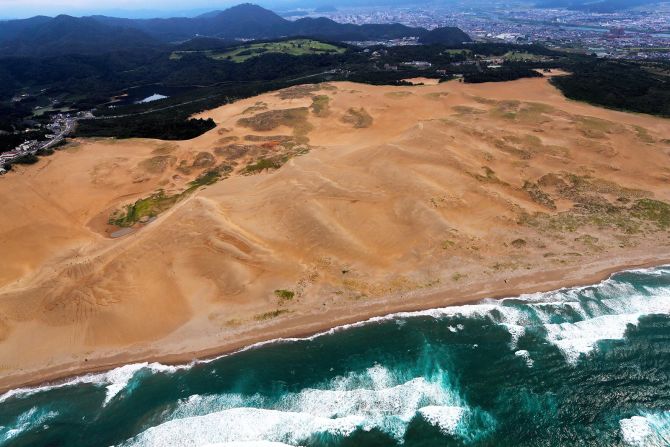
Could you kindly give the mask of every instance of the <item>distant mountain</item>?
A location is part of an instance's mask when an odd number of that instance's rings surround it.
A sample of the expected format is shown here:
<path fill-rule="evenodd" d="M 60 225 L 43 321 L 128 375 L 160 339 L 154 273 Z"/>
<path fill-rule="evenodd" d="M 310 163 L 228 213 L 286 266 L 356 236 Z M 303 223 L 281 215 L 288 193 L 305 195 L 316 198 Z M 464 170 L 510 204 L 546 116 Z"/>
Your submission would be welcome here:
<path fill-rule="evenodd" d="M 217 16 L 223 12 L 222 10 L 212 10 L 214 11 L 209 11 L 205 13 L 199 15 L 194 18 L 198 19 L 203 19 L 212 18 Z"/>
<path fill-rule="evenodd" d="M 578 0 L 542 0 L 536 5 L 541 8 L 564 8 L 574 10 L 605 13 L 609 13 L 649 4 L 659 3 L 665 0 Z"/>
<path fill-rule="evenodd" d="M 338 23 L 326 18 L 304 18 L 294 21 L 287 20 L 275 13 L 256 5 L 242 4 L 223 11 L 216 11 L 193 18 L 180 17 L 165 19 L 130 19 L 101 16 L 78 18 L 67 16 L 59 16 L 55 18 L 39 17 L 23 20 L 8 21 L 0 24 L 0 55 L 24 55 L 37 56 L 67 54 L 85 54 L 126 49 L 144 48 L 168 43 L 185 42 L 197 38 L 214 38 L 223 40 L 248 39 L 270 39 L 295 36 L 303 36 L 338 41 L 374 40 L 432 36 L 427 39 L 440 39 L 441 43 L 454 44 L 471 40 L 468 36 L 457 28 L 446 28 L 438 33 L 421 28 L 414 28 L 399 24 L 358 25 Z"/>
<path fill-rule="evenodd" d="M 441 27 L 432 30 L 420 37 L 420 43 L 425 44 L 442 44 L 451 45 L 471 41 L 470 37 L 460 29 L 455 27 Z"/>
<path fill-rule="evenodd" d="M 164 42 L 182 41 L 197 36 L 204 36 L 231 39 L 268 39 L 299 35 L 336 40 L 362 40 L 419 36 L 427 31 L 421 28 L 412 28 L 402 25 L 361 25 L 341 24 L 325 18 L 305 18 L 295 21 L 289 21 L 273 12 L 253 4 L 242 4 L 218 13 L 214 12 L 202 15 L 192 19 L 184 18 L 140 20 L 119 19 L 99 16 L 94 18 L 104 23 L 119 26 L 136 28 Z"/>
<path fill-rule="evenodd" d="M 22 33 L 27 30 L 46 23 L 52 20 L 52 18 L 45 16 L 37 16 L 23 20 L 18 20 L 0 21 L 0 42 L 15 39 Z"/>
<path fill-rule="evenodd" d="M 107 52 L 133 48 L 154 47 L 160 45 L 158 41 L 141 31 L 131 28 L 114 27 L 102 23 L 92 18 L 77 18 L 65 15 L 61 15 L 54 18 L 37 17 L 25 20 L 8 22 L 13 29 L 11 33 L 1 32 L 0 37 L 0 55 L 25 56 L 51 56 L 65 54 L 98 54 L 102 49 Z"/>

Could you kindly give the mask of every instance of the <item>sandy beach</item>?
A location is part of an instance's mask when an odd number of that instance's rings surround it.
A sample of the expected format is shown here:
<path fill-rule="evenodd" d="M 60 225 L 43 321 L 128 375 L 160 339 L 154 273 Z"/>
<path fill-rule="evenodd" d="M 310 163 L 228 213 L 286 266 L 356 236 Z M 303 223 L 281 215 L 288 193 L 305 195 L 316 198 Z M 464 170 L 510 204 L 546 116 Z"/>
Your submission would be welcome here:
<path fill-rule="evenodd" d="M 145 350 L 121 352 L 102 359 L 60 365 L 52 369 L 42 369 L 10 376 L 0 381 L 0 394 L 20 387 L 29 387 L 64 381 L 77 376 L 105 371 L 128 364 L 144 362 L 171 365 L 181 365 L 234 353 L 246 348 L 283 339 L 308 337 L 338 328 L 346 329 L 348 325 L 367 322 L 371 319 L 401 312 L 410 312 L 450 306 L 473 304 L 483 299 L 501 299 L 531 293 L 540 293 L 565 288 L 592 285 L 608 278 L 613 274 L 624 270 L 649 268 L 670 263 L 670 258 L 642 257 L 627 259 L 625 264 L 607 267 L 596 265 L 548 272 L 503 283 L 473 285 L 466 290 L 437 290 L 409 296 L 393 297 L 314 315 L 286 318 L 259 325 L 241 332 L 231 341 L 222 340 L 217 347 L 178 353 L 169 345 L 158 347 L 154 350 Z M 412 302 L 403 302 L 410 297 Z"/>
<path fill-rule="evenodd" d="M 251 98 L 198 115 L 215 119 L 217 128 L 193 140 L 174 142 L 150 140 L 81 140 L 30 167 L 21 167 L 0 180 L 0 198 L 5 209 L 0 218 L 0 389 L 5 390 L 140 361 L 179 363 L 227 353 L 264 340 L 308 335 L 388 313 L 419 310 L 595 283 L 617 271 L 670 263 L 670 239 L 667 224 L 670 195 L 670 120 L 609 110 L 567 100 L 545 79 L 526 79 L 507 83 L 471 85 L 455 82 L 407 87 L 383 87 L 344 83 L 295 88 Z M 133 231 L 116 238 L 127 206 L 157 194 L 167 197 L 156 219 L 133 222 Z M 185 194 L 192 182 L 214 169 L 223 174 L 219 181 Z"/>

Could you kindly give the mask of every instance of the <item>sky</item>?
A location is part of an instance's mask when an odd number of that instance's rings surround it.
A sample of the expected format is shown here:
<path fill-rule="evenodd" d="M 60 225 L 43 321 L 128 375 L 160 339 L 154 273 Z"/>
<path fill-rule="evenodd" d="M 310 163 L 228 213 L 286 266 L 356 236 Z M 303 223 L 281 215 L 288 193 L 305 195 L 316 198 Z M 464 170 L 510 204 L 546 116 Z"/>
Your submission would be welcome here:
<path fill-rule="evenodd" d="M 106 13 L 123 13 L 127 16 L 147 17 L 173 15 L 191 15 L 231 6 L 250 0 L 190 0 L 186 1 L 182 0 L 0 0 L 0 18 L 23 18 L 38 15 L 47 15 L 51 16 L 60 14 L 83 15 Z M 290 4 L 290 1 L 281 0 L 271 1 L 265 1 L 254 2 L 267 7 Z"/>

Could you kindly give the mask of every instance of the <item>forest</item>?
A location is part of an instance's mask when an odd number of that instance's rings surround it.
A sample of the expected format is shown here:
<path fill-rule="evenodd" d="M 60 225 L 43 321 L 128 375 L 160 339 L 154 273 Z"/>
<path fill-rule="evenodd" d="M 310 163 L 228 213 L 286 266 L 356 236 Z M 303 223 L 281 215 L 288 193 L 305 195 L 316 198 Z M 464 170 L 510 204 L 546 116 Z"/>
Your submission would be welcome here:
<path fill-rule="evenodd" d="M 181 51 L 196 50 L 192 53 L 182 53 L 178 59 L 171 58 L 172 50 L 150 49 L 118 51 L 96 55 L 70 55 L 47 58 L 20 57 L 0 59 L 0 151 L 7 150 L 18 141 L 16 132 L 49 119 L 49 114 L 35 116 L 33 112 L 47 97 L 52 105 L 65 106 L 74 111 L 92 111 L 96 119 L 79 120 L 77 131 L 78 136 L 143 137 L 170 139 L 190 139 L 214 127 L 212 122 L 189 119 L 192 114 L 240 99 L 291 85 L 328 81 L 351 81 L 374 84 L 402 84 L 404 79 L 420 76 L 448 80 L 459 74 L 465 82 L 496 82 L 539 76 L 542 68 L 561 68 L 570 72 L 570 76 L 554 78 L 553 82 L 567 97 L 611 108 L 670 116 L 669 64 L 658 62 L 626 62 L 602 60 L 593 56 L 564 53 L 536 45 L 520 45 L 491 43 L 435 44 L 391 47 L 379 46 L 365 49 L 335 42 L 346 50 L 341 53 L 295 55 L 267 52 L 240 62 L 208 58 L 207 49 L 218 50 L 231 47 L 232 43 L 199 38 L 196 42 L 180 44 Z M 113 98 L 142 88 L 171 91 L 168 98 L 148 103 L 129 101 L 111 102 Z M 542 61 L 507 61 L 493 68 L 483 61 L 487 58 L 500 58 L 514 52 L 537 55 Z M 429 67 L 411 66 L 410 61 L 428 61 Z M 17 93 L 24 93 L 17 101 Z"/>

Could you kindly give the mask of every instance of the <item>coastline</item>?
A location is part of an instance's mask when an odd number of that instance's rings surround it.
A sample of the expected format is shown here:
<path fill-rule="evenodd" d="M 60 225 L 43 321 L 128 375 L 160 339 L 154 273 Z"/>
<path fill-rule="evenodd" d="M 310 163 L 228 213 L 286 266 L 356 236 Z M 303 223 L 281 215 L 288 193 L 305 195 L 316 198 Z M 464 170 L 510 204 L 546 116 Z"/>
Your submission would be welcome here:
<path fill-rule="evenodd" d="M 471 284 L 466 287 L 439 288 L 392 295 L 348 306 L 339 306 L 322 313 L 280 318 L 269 323 L 258 323 L 240 333 L 238 337 L 213 347 L 205 347 L 186 352 L 170 352 L 170 346 L 153 346 L 129 352 L 121 352 L 87 362 L 77 361 L 48 368 L 20 373 L 0 378 L 0 395 L 12 390 L 59 384 L 71 379 L 89 374 L 102 373 L 125 365 L 148 362 L 174 366 L 212 360 L 267 344 L 295 338 L 307 338 L 340 329 L 344 330 L 350 325 L 367 323 L 372 319 L 381 318 L 403 312 L 417 312 L 440 308 L 477 303 L 485 299 L 501 299 L 534 293 L 544 293 L 567 288 L 594 285 L 620 272 L 658 267 L 670 264 L 670 255 L 660 254 L 633 257 L 616 263 L 600 260 L 581 266 L 574 266 L 516 276 L 505 282 L 494 280 Z"/>
<path fill-rule="evenodd" d="M 54 382 L 112 369 L 109 381 L 120 366 L 149 362 L 177 365 L 220 356 L 263 343 L 308 336 L 390 314 L 427 310 L 596 283 L 615 272 L 670 263 L 670 239 L 663 213 L 670 207 L 667 148 L 663 140 L 670 130 L 667 120 L 570 103 L 542 78 L 510 82 L 476 85 L 452 83 L 421 87 L 371 86 L 344 82 L 319 87 L 329 99 L 330 118 L 309 115 L 299 124 L 310 128 L 308 152 L 295 155 L 291 125 L 259 132 L 240 122 L 261 101 L 267 110 L 255 116 L 296 107 L 309 110 L 312 94 L 293 90 L 287 99 L 274 91 L 199 114 L 218 123 L 217 128 L 193 140 L 173 142 L 154 140 L 89 140 L 55 154 L 38 169 L 24 169 L 7 178 L 0 193 L 7 205 L 0 226 L 4 258 L 0 279 L 0 391 Z M 200 153 L 235 169 L 226 180 L 208 185 L 160 214 L 156 221 L 127 237 L 108 238 L 110 214 L 161 189 L 179 195 L 200 170 L 180 175 L 177 166 L 195 166 Z M 245 176 L 245 170 L 276 150 L 259 143 L 268 139 L 291 142 L 277 150 L 290 158 L 280 169 Z M 350 111 L 354 104 L 367 109 L 373 120 L 365 127 L 352 127 Z M 246 144 L 241 153 L 235 142 Z"/>

